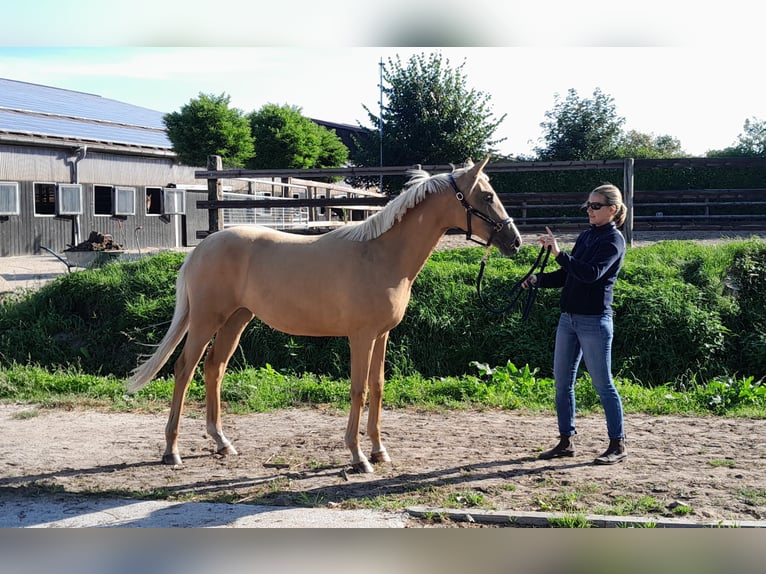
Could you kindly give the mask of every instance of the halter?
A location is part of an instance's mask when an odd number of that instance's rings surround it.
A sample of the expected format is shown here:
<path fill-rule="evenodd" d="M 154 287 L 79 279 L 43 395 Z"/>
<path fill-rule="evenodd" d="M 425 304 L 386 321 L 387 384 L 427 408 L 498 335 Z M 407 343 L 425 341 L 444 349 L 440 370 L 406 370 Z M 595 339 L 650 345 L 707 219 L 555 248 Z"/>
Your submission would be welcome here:
<path fill-rule="evenodd" d="M 451 185 L 455 192 L 457 198 L 466 211 L 466 239 L 478 243 L 483 246 L 489 247 L 492 241 L 494 234 L 500 232 L 505 227 L 511 224 L 514 221 L 509 217 L 500 221 L 496 220 L 476 209 L 467 202 L 464 195 L 460 190 L 456 183 L 454 176 L 450 173 L 448 178 Z M 472 237 L 472 227 L 471 218 L 472 214 L 490 224 L 493 228 L 488 240 L 484 243 Z"/>
<path fill-rule="evenodd" d="M 527 273 L 516 283 L 511 288 L 510 303 L 504 308 L 493 308 L 484 299 L 481 292 L 481 284 L 487 260 L 489 256 L 491 244 L 494 234 L 500 232 L 506 226 L 510 225 L 513 220 L 509 217 L 500 221 L 494 219 L 471 206 L 467 201 L 457 185 L 453 175 L 449 174 L 448 178 L 457 198 L 466 210 L 466 239 L 478 243 L 487 249 L 482 259 L 476 285 L 479 298 L 484 307 L 490 312 L 498 314 L 504 314 L 508 312 L 517 304 L 523 289 L 520 285 L 534 273 L 539 268 L 539 273 L 543 272 L 547 264 L 552 247 L 542 247 L 535 262 Z M 483 220 L 492 226 L 492 231 L 488 240 L 484 243 L 472 237 L 471 215 Z M 538 285 L 529 285 L 527 300 L 522 308 L 522 320 L 527 319 L 537 295 Z"/>

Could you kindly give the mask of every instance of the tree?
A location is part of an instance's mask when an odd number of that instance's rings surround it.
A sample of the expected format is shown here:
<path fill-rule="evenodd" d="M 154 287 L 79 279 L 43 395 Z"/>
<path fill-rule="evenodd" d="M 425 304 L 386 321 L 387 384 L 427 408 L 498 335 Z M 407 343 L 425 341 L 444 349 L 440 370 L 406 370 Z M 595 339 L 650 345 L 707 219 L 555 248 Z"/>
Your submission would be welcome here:
<path fill-rule="evenodd" d="M 254 150 L 249 124 L 240 110 L 229 107 L 230 97 L 224 93 L 218 96 L 200 93 L 198 99 L 193 99 L 178 112 L 166 114 L 163 118 L 167 133 L 180 162 L 187 165 L 203 167 L 207 165 L 207 157 L 212 154 L 221 156 L 224 167 L 244 167 L 245 161 L 253 156 Z"/>
<path fill-rule="evenodd" d="M 314 124 L 318 128 L 320 137 L 320 154 L 317 159 L 315 167 L 320 168 L 326 168 L 341 167 L 348 164 L 350 152 L 347 146 L 341 140 L 334 130 L 331 130 L 319 125 Z"/>
<path fill-rule="evenodd" d="M 737 149 L 744 155 L 750 157 L 766 157 L 766 121 L 754 117 L 745 120 L 742 132 L 738 137 Z"/>
<path fill-rule="evenodd" d="M 739 134 L 737 141 L 733 145 L 722 150 L 714 150 L 707 153 L 707 157 L 766 157 L 766 121 L 753 117 L 745 120 L 743 127 L 743 132 Z"/>
<path fill-rule="evenodd" d="M 562 100 L 559 94 L 554 95 L 554 108 L 545 113 L 546 121 L 542 122 L 544 146 L 535 149 L 540 161 L 586 160 L 612 158 L 617 157 L 624 118 L 617 116 L 613 99 L 596 87 L 590 99 L 581 99 L 575 89 L 569 89 L 566 99 Z"/>
<path fill-rule="evenodd" d="M 468 158 L 480 159 L 489 153 L 496 153 L 494 147 L 505 139 L 493 139 L 495 131 L 505 118 L 505 114 L 494 120 L 488 95 L 467 87 L 463 69 L 465 62 L 453 69 L 447 59 L 438 54 L 412 56 L 405 65 L 398 56 L 394 59 L 390 58 L 382 70 L 383 80 L 382 93 L 387 104 L 383 107 L 381 115 L 377 116 L 365 106 L 370 122 L 375 128 L 367 128 L 362 137 L 356 138 L 357 148 L 351 152 L 355 165 L 374 167 L 381 165 L 381 144 L 379 127 L 382 123 L 382 163 L 387 166 L 402 166 L 418 164 L 438 164 L 459 163 Z"/>
<path fill-rule="evenodd" d="M 303 116 L 299 107 L 286 105 L 266 104 L 259 110 L 248 115 L 249 124 L 256 151 L 255 157 L 248 161 L 248 167 L 255 169 L 299 169 L 340 167 L 347 163 L 349 150 L 335 133 Z"/>
<path fill-rule="evenodd" d="M 615 158 L 645 158 L 650 159 L 673 158 L 685 157 L 685 153 L 682 148 L 679 140 L 668 135 L 655 136 L 652 134 L 641 133 L 634 130 L 630 130 L 620 136 L 616 153 Z"/>

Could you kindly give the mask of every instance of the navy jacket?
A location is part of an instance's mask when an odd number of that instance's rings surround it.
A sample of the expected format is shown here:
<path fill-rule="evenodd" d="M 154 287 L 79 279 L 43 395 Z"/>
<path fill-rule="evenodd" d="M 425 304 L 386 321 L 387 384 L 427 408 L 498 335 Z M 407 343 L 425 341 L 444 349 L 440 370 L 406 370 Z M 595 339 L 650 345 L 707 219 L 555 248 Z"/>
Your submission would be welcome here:
<path fill-rule="evenodd" d="M 557 271 L 538 275 L 538 287 L 549 288 L 563 287 L 560 302 L 561 311 L 574 314 L 599 315 L 611 310 L 613 298 L 613 288 L 623 261 L 626 247 L 624 238 L 613 222 L 598 227 L 593 225 L 579 235 L 570 254 L 563 251 L 555 258 L 560 267 Z"/>

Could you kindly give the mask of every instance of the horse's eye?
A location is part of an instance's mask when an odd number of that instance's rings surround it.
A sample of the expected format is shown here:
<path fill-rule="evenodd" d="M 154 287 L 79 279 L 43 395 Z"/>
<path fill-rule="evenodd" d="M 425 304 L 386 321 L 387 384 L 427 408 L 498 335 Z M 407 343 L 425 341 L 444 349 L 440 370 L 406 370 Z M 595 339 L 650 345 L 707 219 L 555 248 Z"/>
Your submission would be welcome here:
<path fill-rule="evenodd" d="M 484 201 L 488 203 L 492 203 L 494 199 L 493 194 L 489 193 L 486 193 L 484 197 Z"/>

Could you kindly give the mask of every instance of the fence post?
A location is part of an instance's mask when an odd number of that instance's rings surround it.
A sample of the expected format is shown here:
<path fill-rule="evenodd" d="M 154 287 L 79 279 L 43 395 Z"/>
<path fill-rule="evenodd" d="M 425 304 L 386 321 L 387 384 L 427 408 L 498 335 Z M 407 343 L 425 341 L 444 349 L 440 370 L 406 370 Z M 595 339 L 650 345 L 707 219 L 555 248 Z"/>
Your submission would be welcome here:
<path fill-rule="evenodd" d="M 208 235 L 223 229 L 223 218 L 221 209 L 208 209 L 208 217 L 209 221 L 208 230 Z M 222 184 L 220 178 L 207 179 L 208 191 L 208 201 L 219 201 L 223 199 L 222 188 Z M 222 157 L 215 155 L 209 155 L 207 161 L 207 171 L 218 171 L 222 170 Z"/>
<path fill-rule="evenodd" d="M 633 247 L 633 226 L 634 204 L 634 158 L 626 158 L 624 161 L 624 180 L 623 184 L 624 200 L 627 212 L 626 215 L 626 220 L 624 225 L 625 229 L 625 236 L 628 246 Z"/>

